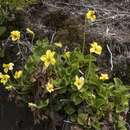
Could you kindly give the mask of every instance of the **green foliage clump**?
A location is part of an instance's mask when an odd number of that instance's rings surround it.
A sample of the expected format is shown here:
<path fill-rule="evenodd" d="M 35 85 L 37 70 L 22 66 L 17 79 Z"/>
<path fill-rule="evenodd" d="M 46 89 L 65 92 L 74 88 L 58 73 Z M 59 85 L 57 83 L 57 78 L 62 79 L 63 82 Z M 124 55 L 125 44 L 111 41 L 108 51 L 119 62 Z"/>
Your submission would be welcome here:
<path fill-rule="evenodd" d="M 0 0 L 0 3 L 1 7 L 7 6 L 11 6 L 11 7 L 19 9 L 17 8 L 23 8 L 37 1 L 35 0 L 18 0 L 20 1 L 16 0 Z"/>
<path fill-rule="evenodd" d="M 126 130 L 124 118 L 120 115 L 128 108 L 128 101 L 130 96 L 129 93 L 129 87 L 123 84 L 121 80 L 115 77 L 112 82 L 108 81 L 101 80 L 100 75 L 98 68 L 95 63 L 96 57 L 91 53 L 87 55 L 83 54 L 80 49 L 77 48 L 71 52 L 67 51 L 64 47 L 60 48 L 60 44 L 50 45 L 46 39 L 42 41 L 38 41 L 33 50 L 32 54 L 29 58 L 24 68 L 22 77 L 18 78 L 19 79 L 13 78 L 14 72 L 12 74 L 13 79 L 8 81 L 5 85 L 7 89 L 11 92 L 11 96 L 15 97 L 15 98 L 23 101 L 28 104 L 32 111 L 36 113 L 36 112 L 41 113 L 38 117 L 42 119 L 43 115 L 46 116 L 50 111 L 50 118 L 51 113 L 61 113 L 65 115 L 64 120 L 79 125 L 82 129 L 86 130 L 101 130 L 101 127 L 107 122 L 113 125 L 113 128 L 120 130 Z M 46 56 L 48 50 L 55 52 L 50 54 L 51 59 L 48 62 Z M 45 66 L 45 62 L 53 63 L 48 66 Z M 40 60 L 43 58 L 44 62 Z M 75 79 L 77 75 L 78 79 Z"/>

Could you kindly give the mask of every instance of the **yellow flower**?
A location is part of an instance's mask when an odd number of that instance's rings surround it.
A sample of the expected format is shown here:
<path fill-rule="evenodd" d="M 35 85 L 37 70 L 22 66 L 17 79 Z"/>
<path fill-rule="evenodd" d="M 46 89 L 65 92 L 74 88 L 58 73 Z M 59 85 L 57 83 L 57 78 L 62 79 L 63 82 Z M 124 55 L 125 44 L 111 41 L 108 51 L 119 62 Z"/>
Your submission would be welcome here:
<path fill-rule="evenodd" d="M 35 34 L 30 28 L 26 28 L 26 31 L 32 35 L 34 36 Z"/>
<path fill-rule="evenodd" d="M 15 41 L 20 40 L 20 31 L 14 30 L 16 31 L 12 31 L 10 35 L 11 39 L 11 40 L 15 42 Z"/>
<path fill-rule="evenodd" d="M 0 79 L 1 79 L 3 75 L 0 71 Z"/>
<path fill-rule="evenodd" d="M 70 51 L 65 51 L 64 53 L 64 57 L 67 58 L 71 57 L 70 56 Z"/>
<path fill-rule="evenodd" d="M 54 45 L 60 48 L 62 48 L 62 43 L 60 42 L 56 43 L 54 43 Z"/>
<path fill-rule="evenodd" d="M 92 98 L 96 99 L 95 98 L 97 97 L 93 94 L 92 93 Z"/>
<path fill-rule="evenodd" d="M 87 19 L 93 22 L 94 20 L 95 22 L 96 18 L 95 11 L 93 10 L 89 10 L 86 14 L 86 19 Z"/>
<path fill-rule="evenodd" d="M 40 61 L 43 61 L 46 68 L 51 64 L 54 65 L 56 62 L 55 57 L 54 59 L 55 52 L 50 50 L 47 50 L 45 55 L 42 55 L 40 59 L 42 60 Z"/>
<path fill-rule="evenodd" d="M 14 87 L 11 85 L 9 85 L 4 88 L 7 89 L 9 91 L 13 89 Z"/>
<path fill-rule="evenodd" d="M 14 64 L 12 63 L 8 63 L 10 64 L 3 64 L 4 71 L 6 74 L 9 70 L 13 70 L 13 68 Z"/>
<path fill-rule="evenodd" d="M 4 84 L 5 85 L 8 81 L 10 78 L 10 76 L 6 74 L 4 75 L 5 74 L 1 74 L 0 78 L 0 82 Z"/>
<path fill-rule="evenodd" d="M 99 76 L 100 80 L 104 80 L 103 81 L 110 79 L 109 78 L 108 74 L 104 74 L 102 72 L 100 78 Z"/>
<path fill-rule="evenodd" d="M 54 85 L 51 83 L 49 81 L 46 85 L 46 88 L 49 93 L 52 93 L 54 90 Z"/>
<path fill-rule="evenodd" d="M 84 77 L 78 77 L 76 74 L 75 79 L 74 85 L 78 88 L 76 89 L 80 90 L 83 86 L 85 81 L 84 82 Z"/>
<path fill-rule="evenodd" d="M 97 42 L 94 42 L 91 44 L 90 53 L 95 53 L 99 55 L 102 53 L 102 47 L 100 45 L 99 46 Z"/>
<path fill-rule="evenodd" d="M 28 107 L 32 107 L 37 108 L 37 105 L 34 103 L 30 102 L 29 104 L 28 102 Z"/>
<path fill-rule="evenodd" d="M 18 70 L 20 71 L 16 71 L 14 77 L 16 79 L 18 79 L 22 76 L 23 72 L 22 70 Z"/>

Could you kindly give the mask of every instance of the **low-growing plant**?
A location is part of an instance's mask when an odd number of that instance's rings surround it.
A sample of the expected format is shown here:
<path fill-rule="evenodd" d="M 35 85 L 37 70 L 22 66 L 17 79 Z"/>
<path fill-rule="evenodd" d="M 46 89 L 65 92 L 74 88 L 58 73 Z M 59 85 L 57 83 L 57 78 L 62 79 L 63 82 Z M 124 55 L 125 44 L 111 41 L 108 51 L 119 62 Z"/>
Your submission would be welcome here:
<path fill-rule="evenodd" d="M 37 41 L 37 42 L 33 49 L 32 55 L 28 59 L 23 70 L 15 70 L 12 68 L 16 65 L 10 63 L 3 65 L 3 73 L 0 74 L 0 82 L 4 84 L 6 89 L 10 92 L 10 97 L 14 98 L 18 101 L 19 100 L 25 102 L 38 117 L 39 119 L 52 118 L 51 114 L 60 113 L 58 114 L 64 115 L 64 121 L 74 124 L 78 125 L 85 130 L 100 130 L 102 126 L 104 126 L 106 122 L 112 125 L 115 129 L 122 130 L 126 130 L 125 123 L 125 118 L 120 115 L 128 108 L 129 92 L 129 87 L 123 84 L 120 79 L 114 78 L 112 82 L 109 81 L 109 77 L 106 72 L 100 73 L 98 68 L 96 64 L 96 57 L 102 53 L 102 48 L 97 42 L 93 42 L 90 46 L 90 54 L 85 54 L 78 48 L 70 52 L 66 47 L 63 47 L 61 43 L 49 44 L 47 39 L 42 41 Z M 55 120 L 55 116 L 53 116 Z"/>

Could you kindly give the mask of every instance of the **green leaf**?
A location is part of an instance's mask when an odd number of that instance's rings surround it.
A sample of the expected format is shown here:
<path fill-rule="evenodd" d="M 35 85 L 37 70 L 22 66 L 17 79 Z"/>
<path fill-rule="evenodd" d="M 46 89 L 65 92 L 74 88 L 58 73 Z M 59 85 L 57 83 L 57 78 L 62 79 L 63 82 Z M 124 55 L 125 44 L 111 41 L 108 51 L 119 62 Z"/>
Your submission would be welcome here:
<path fill-rule="evenodd" d="M 5 33 L 6 29 L 6 27 L 4 26 L 0 26 L 0 36 L 1 36 Z"/>
<path fill-rule="evenodd" d="M 91 125 L 97 130 L 101 130 L 101 126 L 99 122 L 95 122 L 95 123 Z"/>
<path fill-rule="evenodd" d="M 75 93 L 71 95 L 71 99 L 74 103 L 76 105 L 80 104 L 82 101 L 82 100 L 78 93 Z"/>
<path fill-rule="evenodd" d="M 114 78 L 114 82 L 116 86 L 119 86 L 123 84 L 121 80 L 118 78 Z"/>
<path fill-rule="evenodd" d="M 0 57 L 3 58 L 5 54 L 4 55 L 5 50 L 1 48 L 0 49 Z"/>
<path fill-rule="evenodd" d="M 85 56 L 85 61 L 87 62 L 92 61 L 90 62 L 95 62 L 96 61 L 96 57 L 90 54 Z"/>
<path fill-rule="evenodd" d="M 96 108 L 99 109 L 102 105 L 106 104 L 106 101 L 102 98 L 97 98 L 95 101 Z"/>
<path fill-rule="evenodd" d="M 88 99 L 93 97 L 93 94 L 89 91 L 84 91 L 86 92 L 82 92 L 80 95 L 80 97 L 84 100 L 88 100 Z"/>
<path fill-rule="evenodd" d="M 88 117 L 89 116 L 85 113 L 79 113 L 78 116 L 77 121 L 80 125 L 84 125 L 88 123 L 86 122 Z"/>
<path fill-rule="evenodd" d="M 66 105 L 64 109 L 65 111 L 68 115 L 72 115 L 75 111 L 75 110 L 71 105 L 67 105 L 67 107 Z"/>
<path fill-rule="evenodd" d="M 41 100 L 38 105 L 37 105 L 39 109 L 47 107 L 49 103 L 49 99 L 47 99 L 43 101 Z"/>

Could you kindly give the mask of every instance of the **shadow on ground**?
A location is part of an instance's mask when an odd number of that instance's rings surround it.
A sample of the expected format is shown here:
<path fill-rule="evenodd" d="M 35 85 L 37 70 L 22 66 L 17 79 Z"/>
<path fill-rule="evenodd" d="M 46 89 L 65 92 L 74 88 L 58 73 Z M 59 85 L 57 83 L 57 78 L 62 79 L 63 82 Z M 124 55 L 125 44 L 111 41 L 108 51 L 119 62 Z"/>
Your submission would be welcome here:
<path fill-rule="evenodd" d="M 0 89 L 0 130 L 42 130 L 44 129 L 42 125 L 43 124 L 38 125 L 34 125 L 33 118 L 33 116 L 32 113 L 29 111 L 30 110 L 24 107 L 17 107 L 16 104 L 7 100 L 7 96 L 8 96 L 6 92 L 1 88 Z"/>

